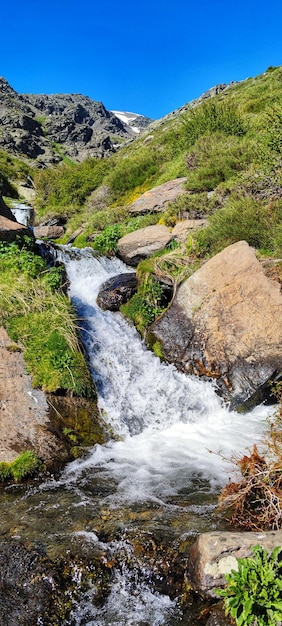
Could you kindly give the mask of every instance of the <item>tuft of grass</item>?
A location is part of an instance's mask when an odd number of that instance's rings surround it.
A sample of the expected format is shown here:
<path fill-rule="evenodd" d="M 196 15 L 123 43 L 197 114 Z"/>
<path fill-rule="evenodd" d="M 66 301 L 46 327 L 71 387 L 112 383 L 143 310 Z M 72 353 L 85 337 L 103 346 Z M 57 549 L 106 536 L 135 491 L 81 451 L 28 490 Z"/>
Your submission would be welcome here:
<path fill-rule="evenodd" d="M 196 237 L 198 250 L 201 254 L 210 253 L 215 253 L 221 250 L 225 247 L 240 240 L 246 240 L 252 247 L 267 249 L 278 252 L 281 244 L 281 232 L 282 202 L 278 201 L 275 203 L 267 203 L 251 197 L 231 197 L 228 200 L 224 208 L 216 212 L 210 217 L 208 226 L 197 233 Z"/>
<path fill-rule="evenodd" d="M 35 455 L 33 451 L 27 450 L 19 455 L 10 465 L 10 468 L 12 476 L 16 482 L 20 482 L 35 475 L 39 472 L 43 465 L 41 460 Z"/>
<path fill-rule="evenodd" d="M 6 462 L 0 462 L 0 482 L 5 482 L 9 481 L 12 477 L 11 464 Z"/>

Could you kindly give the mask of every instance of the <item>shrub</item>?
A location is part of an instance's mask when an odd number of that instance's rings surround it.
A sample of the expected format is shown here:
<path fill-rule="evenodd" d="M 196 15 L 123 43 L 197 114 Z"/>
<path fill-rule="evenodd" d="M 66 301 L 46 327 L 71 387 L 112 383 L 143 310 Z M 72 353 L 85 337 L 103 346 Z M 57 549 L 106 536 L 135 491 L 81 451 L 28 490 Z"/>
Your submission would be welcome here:
<path fill-rule="evenodd" d="M 226 589 L 222 590 L 217 590 L 218 595 L 224 598 L 224 607 L 227 615 L 231 615 L 238 626 L 277 626 L 282 620 L 282 556 L 280 547 L 275 548 L 271 554 L 269 555 L 267 550 L 258 545 L 253 548 L 254 557 L 250 557 L 243 559 L 238 559 L 238 571 L 232 570 L 231 574 L 226 575 L 227 585 Z"/>
<path fill-rule="evenodd" d="M 250 164 L 253 158 L 253 146 L 251 141 L 234 136 L 225 137 L 223 133 L 216 132 L 210 135 L 201 136 L 193 147 L 193 151 L 186 156 L 186 162 L 194 158 L 195 164 L 193 168 L 188 172 L 187 185 L 187 189 L 194 191 L 210 191 L 214 189 L 221 183 L 229 179 L 243 170 Z"/>
<path fill-rule="evenodd" d="M 80 347 L 78 336 L 78 323 L 74 312 L 68 298 L 56 290 L 63 279 L 63 274 L 60 267 L 49 270 L 44 260 L 29 250 L 21 249 L 15 244 L 0 246 L 0 321 L 6 328 L 12 340 L 16 342 L 20 341 L 28 370 L 33 378 L 33 384 L 40 387 L 45 391 L 54 392 L 61 388 L 79 396 L 93 397 L 94 391 L 93 382 Z"/>
<path fill-rule="evenodd" d="M 160 283 L 152 275 L 148 274 L 144 277 L 144 281 L 139 285 L 138 292 L 125 304 L 121 306 L 121 312 L 126 316 L 133 321 L 137 329 L 142 335 L 147 327 L 161 314 L 162 310 L 161 301 L 162 301 L 163 291 Z"/>
<path fill-rule="evenodd" d="M 15 242 L 9 244 L 4 242 L 0 242 L 0 267 L 1 271 L 20 273 L 32 278 L 36 277 L 46 269 L 46 263 L 40 256 L 34 253 L 33 249 L 33 242 L 29 242 L 27 238 L 22 247 Z"/>
<path fill-rule="evenodd" d="M 188 147 L 193 145 L 198 138 L 202 135 L 219 131 L 227 135 L 243 136 L 246 132 L 246 125 L 233 102 L 225 102 L 219 101 L 214 98 L 210 98 L 199 106 L 192 108 L 182 117 L 183 133 Z"/>
<path fill-rule="evenodd" d="M 121 158 L 117 160 L 115 166 L 105 179 L 104 183 L 110 187 L 113 193 L 114 198 L 116 199 L 126 191 L 135 189 L 137 187 L 143 184 L 145 180 L 149 179 L 159 170 L 159 160 L 153 151 L 139 150 L 136 154 Z"/>
<path fill-rule="evenodd" d="M 117 243 L 121 236 L 121 228 L 119 224 L 113 224 L 113 225 L 106 227 L 102 233 L 96 236 L 93 245 L 93 249 L 97 250 L 103 254 L 106 254 L 117 251 Z"/>
<path fill-rule="evenodd" d="M 199 251 L 204 252 L 208 250 L 216 252 L 231 244 L 241 240 L 246 240 L 252 246 L 256 248 L 260 248 L 273 250 L 275 246 L 275 231 L 280 219 L 281 207 L 277 204 L 276 209 L 271 205 L 251 197 L 236 197 L 236 195 L 231 195 L 224 208 L 215 212 L 209 219 L 209 224 L 207 228 L 201 230 L 197 235 L 197 239 Z"/>
<path fill-rule="evenodd" d="M 231 461 L 239 470 L 241 475 L 236 482 L 230 481 L 223 489 L 220 495 L 219 500 L 222 508 L 231 511 L 231 523 L 250 530 L 280 529 L 282 524 L 282 403 L 278 412 L 269 422 L 269 428 L 265 439 L 263 452 L 259 454 L 256 445 L 250 455 L 245 455 L 241 458 L 232 457 Z M 281 387 L 279 383 L 277 394 L 281 394 Z"/>
<path fill-rule="evenodd" d="M 106 173 L 109 169 L 109 159 L 96 159 L 88 159 L 79 164 L 72 165 L 66 164 L 51 168 L 38 172 L 35 176 L 35 185 L 37 193 L 38 214 L 44 213 L 44 210 L 60 212 L 74 212 L 77 207 L 81 207 L 90 193 L 100 185 Z"/>

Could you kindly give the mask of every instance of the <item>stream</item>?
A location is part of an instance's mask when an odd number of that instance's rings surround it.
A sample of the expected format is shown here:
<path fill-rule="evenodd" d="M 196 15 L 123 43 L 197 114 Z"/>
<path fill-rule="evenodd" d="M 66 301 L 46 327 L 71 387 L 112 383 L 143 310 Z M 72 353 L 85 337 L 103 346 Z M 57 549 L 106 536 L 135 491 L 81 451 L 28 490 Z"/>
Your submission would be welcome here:
<path fill-rule="evenodd" d="M 120 314 L 100 310 L 95 302 L 102 283 L 112 276 L 132 270 L 115 258 L 109 259 L 96 256 L 91 249 L 78 250 L 67 247 L 58 252 L 58 258 L 65 263 L 70 285 L 70 295 L 80 319 L 82 337 L 98 392 L 100 412 L 108 434 L 106 443 L 90 449 L 87 455 L 67 465 L 59 477 L 52 477 L 42 484 L 31 485 L 27 492 L 23 487 L 9 487 L 1 496 L 2 536 L 16 537 L 35 545 L 43 546 L 48 555 L 83 554 L 93 563 L 103 562 L 105 577 L 104 591 L 93 579 L 83 588 L 66 624 L 81 626 L 158 626 L 193 625 L 197 623 L 193 607 L 180 601 L 185 579 L 185 568 L 189 548 L 199 533 L 228 526 L 217 508 L 217 493 L 233 474 L 233 466 L 227 461 L 234 452 L 239 454 L 260 440 L 270 408 L 261 406 L 246 414 L 231 412 L 217 395 L 215 385 L 180 373 L 171 365 L 166 365 L 147 349 L 136 330 Z M 78 588 L 81 583 L 81 573 L 77 565 L 73 575 Z M 45 624 L 43 615 L 36 624 Z"/>

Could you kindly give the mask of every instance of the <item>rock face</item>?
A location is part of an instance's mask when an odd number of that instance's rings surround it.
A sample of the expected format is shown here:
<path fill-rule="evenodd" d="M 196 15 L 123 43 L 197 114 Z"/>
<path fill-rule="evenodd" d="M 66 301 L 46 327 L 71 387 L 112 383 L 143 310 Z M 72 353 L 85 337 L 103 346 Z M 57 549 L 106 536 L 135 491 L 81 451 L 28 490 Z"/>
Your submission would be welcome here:
<path fill-rule="evenodd" d="M 168 203 L 176 200 L 181 195 L 185 193 L 183 185 L 188 178 L 184 177 L 169 181 L 150 190 L 141 195 L 129 208 L 129 213 L 136 215 L 141 214 L 145 214 L 152 211 L 157 212 L 164 211 Z"/>
<path fill-rule="evenodd" d="M 9 338 L 5 330 L 0 327 L 0 461 L 12 462 L 23 450 L 30 449 L 49 465 L 60 461 L 67 460 L 67 453 L 59 439 L 49 429 L 48 406 L 45 396 L 41 391 L 32 388 L 31 377 L 26 374 L 24 361 L 20 350 Z"/>
<path fill-rule="evenodd" d="M 102 285 L 97 298 L 98 305 L 104 310 L 117 311 L 123 303 L 127 302 L 136 292 L 138 283 L 135 272 L 133 273 L 125 273 L 111 278 Z"/>
<path fill-rule="evenodd" d="M 140 229 L 139 229 L 121 238 L 118 242 L 118 253 L 122 260 L 128 264 L 135 266 L 142 260 L 151 256 L 156 252 L 165 248 L 171 240 L 171 232 L 166 226 L 155 225 Z"/>
<path fill-rule="evenodd" d="M 242 241 L 230 246 L 207 262 L 185 282 L 180 286 L 172 305 L 162 318 L 153 325 L 153 333 L 162 344 L 164 355 L 167 361 L 175 363 L 178 368 L 185 372 L 216 378 L 223 396 L 235 407 L 247 400 L 282 368 L 282 337 L 281 314 L 282 296 L 279 283 L 273 281 L 266 277 L 253 249 L 246 242 Z"/>
<path fill-rule="evenodd" d="M 130 127 L 119 118 L 105 108 L 103 104 L 80 94 L 61 94 L 49 95 L 19 94 L 11 87 L 5 78 L 0 78 L 0 147 L 14 154 L 31 158 L 36 160 L 38 164 L 49 164 L 61 161 L 63 155 L 67 156 L 76 161 L 80 161 L 90 156 L 101 157 L 116 150 L 121 141 L 132 138 L 135 134 Z"/>
<path fill-rule="evenodd" d="M 282 531 L 254 532 L 225 532 L 215 531 L 200 535 L 190 550 L 188 568 L 188 575 L 195 589 L 204 595 L 218 598 L 215 593 L 215 588 L 222 587 L 226 584 L 225 574 L 230 573 L 232 569 L 237 570 L 238 568 L 237 558 L 245 558 L 252 554 L 252 547 L 259 545 L 271 551 L 277 546 L 282 546 Z"/>

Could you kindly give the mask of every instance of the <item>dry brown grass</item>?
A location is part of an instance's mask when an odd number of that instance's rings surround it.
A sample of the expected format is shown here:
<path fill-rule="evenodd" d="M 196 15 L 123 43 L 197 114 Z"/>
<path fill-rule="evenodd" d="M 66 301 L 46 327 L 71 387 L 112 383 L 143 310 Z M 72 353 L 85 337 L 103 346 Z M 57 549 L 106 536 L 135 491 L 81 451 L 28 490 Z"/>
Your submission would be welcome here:
<path fill-rule="evenodd" d="M 240 471 L 242 477 L 237 481 L 228 483 L 221 492 L 219 500 L 222 509 L 231 511 L 230 522 L 247 530 L 264 530 L 268 529 L 275 530 L 282 528 L 282 405 L 280 401 L 280 408 L 275 417 L 270 423 L 268 435 L 264 443 L 264 450 L 260 454 L 255 444 L 250 455 L 245 455 L 241 458 L 232 460 Z"/>

